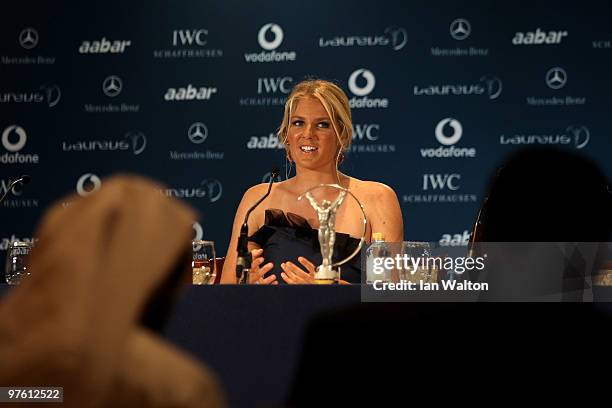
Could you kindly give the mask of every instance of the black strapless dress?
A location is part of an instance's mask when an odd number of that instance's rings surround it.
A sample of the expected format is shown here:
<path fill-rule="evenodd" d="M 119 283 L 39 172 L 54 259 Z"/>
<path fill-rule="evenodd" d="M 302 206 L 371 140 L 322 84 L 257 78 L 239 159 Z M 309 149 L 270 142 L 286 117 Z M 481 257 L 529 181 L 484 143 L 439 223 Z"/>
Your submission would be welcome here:
<path fill-rule="evenodd" d="M 249 237 L 249 241 L 257 243 L 264 251 L 263 255 L 265 259 L 264 263 L 272 262 L 275 267 L 265 275 L 275 274 L 279 283 L 285 283 L 281 276 L 282 271 L 280 264 L 284 262 L 291 261 L 298 266 L 303 268 L 297 259 L 301 255 L 316 265 L 320 265 L 322 261 L 318 239 L 318 230 L 312 228 L 304 218 L 294 213 L 285 213 L 279 209 L 266 209 L 265 214 L 265 224 Z M 345 233 L 336 233 L 334 249 L 332 260 L 336 262 L 344 259 L 356 249 L 360 240 Z M 354 258 L 340 267 L 341 279 L 353 283 L 361 283 L 361 256 L 359 252 Z"/>

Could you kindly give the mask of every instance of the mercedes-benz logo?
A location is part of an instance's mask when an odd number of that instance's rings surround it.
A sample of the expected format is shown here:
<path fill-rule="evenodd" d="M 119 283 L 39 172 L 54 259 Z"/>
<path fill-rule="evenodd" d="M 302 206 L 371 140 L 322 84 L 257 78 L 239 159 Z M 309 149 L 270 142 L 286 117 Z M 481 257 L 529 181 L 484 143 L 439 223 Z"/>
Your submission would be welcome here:
<path fill-rule="evenodd" d="M 25 145 L 27 141 L 27 135 L 25 131 L 21 126 L 15 125 L 11 125 L 4 130 L 2 134 L 2 143 L 5 149 L 11 152 L 17 152 L 21 150 Z M 13 135 L 17 136 L 17 142 L 13 142 L 8 138 Z"/>
<path fill-rule="evenodd" d="M 203 143 L 206 139 L 208 135 L 208 130 L 205 124 L 200 122 L 196 122 L 191 125 L 188 130 L 188 137 L 191 142 L 195 144 L 199 144 Z"/>
<path fill-rule="evenodd" d="M 581 125 L 571 125 L 565 130 L 573 135 L 573 136 L 576 149 L 581 149 L 585 147 L 589 143 L 590 139 L 590 133 L 589 129 L 585 126 Z"/>
<path fill-rule="evenodd" d="M 438 142 L 445 146 L 454 145 L 461 139 L 463 130 L 461 123 L 457 120 L 453 118 L 445 118 L 438 123 L 435 129 L 435 135 Z M 444 132 L 445 125 L 449 125 L 453 131 L 450 136 L 446 136 Z"/>
<path fill-rule="evenodd" d="M 470 36 L 471 30 L 471 26 L 468 20 L 462 18 L 458 18 L 451 23 L 450 28 L 450 33 L 453 38 L 457 40 L 464 40 Z"/>
<path fill-rule="evenodd" d="M 502 81 L 496 76 L 490 75 L 486 75 L 482 77 L 481 76 L 480 81 L 485 82 L 487 92 L 489 99 L 493 100 L 498 98 L 501 95 L 503 87 Z"/>
<path fill-rule="evenodd" d="M 147 140 L 145 135 L 141 132 L 127 132 L 124 137 L 129 139 L 131 142 L 132 148 L 134 155 L 138 155 L 142 153 L 146 148 L 147 144 Z"/>
<path fill-rule="evenodd" d="M 113 75 L 106 78 L 103 83 L 102 87 L 103 91 L 107 96 L 111 97 L 115 97 L 121 93 L 122 89 L 122 82 L 120 78 Z"/>
<path fill-rule="evenodd" d="M 549 70 L 546 74 L 546 82 L 549 87 L 556 90 L 562 88 L 566 84 L 567 80 L 567 74 L 565 70 L 559 67 L 554 67 Z"/>
<path fill-rule="evenodd" d="M 407 42 L 407 33 L 404 28 L 396 27 L 387 27 L 384 32 L 384 33 L 389 35 L 391 37 L 391 41 L 393 50 L 397 51 L 403 49 Z"/>
<path fill-rule="evenodd" d="M 203 186 L 206 188 L 206 194 L 209 202 L 213 203 L 217 201 L 221 198 L 223 189 L 220 181 L 215 179 L 213 180 L 203 180 L 201 184 Z"/>
<path fill-rule="evenodd" d="M 375 77 L 371 71 L 362 68 L 354 71 L 350 76 L 348 81 L 348 85 L 350 90 L 354 95 L 359 96 L 365 96 L 369 94 L 373 91 L 376 82 Z M 365 79 L 366 83 L 364 86 L 360 86 L 357 84 L 357 80 L 360 75 Z"/>
<path fill-rule="evenodd" d="M 39 38 L 38 32 L 33 28 L 29 27 L 22 30 L 19 36 L 19 42 L 21 46 L 25 49 L 30 49 L 34 48 L 38 44 Z"/>
<path fill-rule="evenodd" d="M 258 33 L 258 41 L 261 47 L 262 48 L 269 51 L 273 50 L 279 47 L 282 42 L 284 37 L 282 28 L 278 25 L 273 23 L 268 23 L 261 27 Z M 268 30 L 274 34 L 274 39 L 271 41 L 267 41 L 266 36 Z"/>
<path fill-rule="evenodd" d="M 80 196 L 86 196 L 98 190 L 101 186 L 101 182 L 100 178 L 96 175 L 92 173 L 83 174 L 78 180 L 76 188 L 77 192 Z M 88 185 L 87 187 L 85 186 L 86 182 Z"/>

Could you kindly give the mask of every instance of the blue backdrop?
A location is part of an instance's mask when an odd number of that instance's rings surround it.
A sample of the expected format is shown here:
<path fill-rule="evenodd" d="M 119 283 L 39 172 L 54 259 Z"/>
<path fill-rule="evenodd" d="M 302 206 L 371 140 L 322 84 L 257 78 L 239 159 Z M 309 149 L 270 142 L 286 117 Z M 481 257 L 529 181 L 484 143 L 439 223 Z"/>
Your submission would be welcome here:
<path fill-rule="evenodd" d="M 11 192 L 3 206 L 0 227 L 1 250 L 13 239 L 30 239 L 44 208 L 68 193 L 88 194 L 114 172 L 134 172 L 152 177 L 169 186 L 163 193 L 182 198 L 201 212 L 193 235 L 216 240 L 220 254 L 225 252 L 236 206 L 247 187 L 261 182 L 276 164 L 285 178 L 285 158 L 274 135 L 281 119 L 283 102 L 292 85 L 309 75 L 336 81 L 351 98 L 355 128 L 353 149 L 343 164 L 343 171 L 355 177 L 381 181 L 395 188 L 403 209 L 406 240 L 465 241 L 492 170 L 511 152 L 528 145 L 554 145 L 583 153 L 598 162 L 608 175 L 612 174 L 609 110 L 611 99 L 612 21 L 610 7 L 585 2 L 524 4 L 490 2 L 312 1 L 307 3 L 218 1 L 69 3 L 23 1 L 0 5 L 0 153 L 1 187 L 5 191 L 9 178 L 25 173 L 33 175 L 32 184 Z"/>

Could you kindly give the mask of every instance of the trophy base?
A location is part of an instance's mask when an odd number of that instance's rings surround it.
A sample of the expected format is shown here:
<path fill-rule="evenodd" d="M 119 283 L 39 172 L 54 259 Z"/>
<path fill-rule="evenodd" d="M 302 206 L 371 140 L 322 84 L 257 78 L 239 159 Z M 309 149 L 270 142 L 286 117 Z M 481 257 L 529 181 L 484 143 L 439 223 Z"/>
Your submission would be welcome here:
<path fill-rule="evenodd" d="M 338 282 L 338 280 L 332 279 L 315 279 L 314 284 L 321 285 L 333 284 L 337 284 Z"/>
<path fill-rule="evenodd" d="M 321 265 L 316 268 L 314 277 L 315 281 L 315 284 L 334 284 L 338 283 L 340 275 L 339 271 L 334 270 L 329 266 L 325 266 Z"/>

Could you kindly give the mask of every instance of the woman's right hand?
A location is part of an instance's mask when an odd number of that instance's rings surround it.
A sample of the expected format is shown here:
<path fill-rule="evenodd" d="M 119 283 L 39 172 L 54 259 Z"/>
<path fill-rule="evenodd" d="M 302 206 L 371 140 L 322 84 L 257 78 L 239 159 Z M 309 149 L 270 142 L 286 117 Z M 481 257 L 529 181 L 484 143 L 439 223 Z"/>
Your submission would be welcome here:
<path fill-rule="evenodd" d="M 263 257 L 263 249 L 255 249 L 251 251 L 252 260 L 250 274 L 250 284 L 260 284 L 264 285 L 269 284 L 277 285 L 276 275 L 272 274 L 266 278 L 263 276 L 272 269 L 274 265 L 270 262 L 262 266 L 265 259 Z"/>

